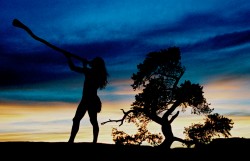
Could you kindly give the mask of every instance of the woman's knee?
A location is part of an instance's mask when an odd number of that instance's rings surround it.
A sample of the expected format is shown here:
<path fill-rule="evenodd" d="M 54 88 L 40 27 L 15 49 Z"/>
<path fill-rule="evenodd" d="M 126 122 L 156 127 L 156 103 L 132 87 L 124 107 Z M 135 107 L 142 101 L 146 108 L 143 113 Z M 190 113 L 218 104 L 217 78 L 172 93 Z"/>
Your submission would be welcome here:
<path fill-rule="evenodd" d="M 76 117 L 75 117 L 72 119 L 73 123 L 80 123 L 80 119 Z"/>
<path fill-rule="evenodd" d="M 98 126 L 98 122 L 96 118 L 90 118 L 90 123 L 94 126 Z"/>

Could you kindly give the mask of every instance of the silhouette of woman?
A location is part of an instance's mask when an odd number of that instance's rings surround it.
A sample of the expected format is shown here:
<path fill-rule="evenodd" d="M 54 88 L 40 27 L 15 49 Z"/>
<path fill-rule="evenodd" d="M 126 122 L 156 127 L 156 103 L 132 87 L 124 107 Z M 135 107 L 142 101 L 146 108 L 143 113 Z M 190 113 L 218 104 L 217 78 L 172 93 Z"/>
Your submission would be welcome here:
<path fill-rule="evenodd" d="M 107 79 L 108 75 L 105 64 L 104 60 L 100 57 L 95 57 L 93 60 L 89 61 L 85 60 L 87 59 L 82 59 L 83 66 L 79 67 L 80 66 L 75 66 L 74 62 L 72 60 L 70 55 L 65 54 L 68 60 L 68 63 L 71 70 L 79 73 L 83 73 L 85 75 L 85 79 L 83 89 L 82 97 L 80 102 L 77 108 L 75 115 L 73 119 L 73 123 L 70 137 L 68 141 L 69 143 L 73 143 L 76 136 L 79 130 L 80 122 L 84 115 L 85 115 L 87 111 L 90 119 L 90 123 L 92 124 L 93 128 L 93 143 L 97 143 L 98 136 L 99 132 L 99 127 L 97 118 L 97 114 L 101 111 L 102 104 L 97 94 L 98 89 L 104 89 L 108 83 Z"/>
<path fill-rule="evenodd" d="M 108 75 L 104 61 L 101 57 L 97 57 L 90 61 L 84 58 L 78 56 L 60 48 L 39 37 L 32 32 L 32 30 L 17 19 L 13 19 L 13 25 L 20 28 L 24 29 L 32 38 L 43 43 L 49 47 L 65 55 L 67 58 L 70 69 L 76 72 L 83 73 L 85 76 L 85 80 L 83 88 L 83 93 L 82 98 L 77 108 L 75 115 L 73 119 L 73 123 L 70 137 L 68 141 L 69 143 L 73 143 L 76 135 L 79 129 L 80 122 L 83 117 L 87 111 L 90 118 L 90 121 L 93 127 L 93 143 L 97 142 L 99 131 L 99 127 L 97 118 L 97 114 L 101 111 L 102 104 L 97 94 L 98 89 L 104 89 L 108 83 L 107 79 Z M 74 62 L 72 61 L 72 57 L 82 62 L 84 66 L 78 67 L 80 66 L 75 66 Z M 90 67 L 89 69 L 88 64 Z"/>

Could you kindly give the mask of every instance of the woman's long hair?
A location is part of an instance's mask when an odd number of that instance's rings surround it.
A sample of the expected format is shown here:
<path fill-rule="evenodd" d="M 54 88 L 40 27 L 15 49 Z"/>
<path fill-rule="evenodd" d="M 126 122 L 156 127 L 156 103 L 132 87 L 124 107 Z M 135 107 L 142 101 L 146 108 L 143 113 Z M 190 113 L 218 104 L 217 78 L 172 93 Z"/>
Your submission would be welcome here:
<path fill-rule="evenodd" d="M 104 60 L 100 57 L 95 57 L 92 61 L 92 68 L 98 73 L 96 74 L 100 76 L 98 77 L 99 81 L 99 86 L 98 84 L 99 88 L 100 89 L 104 89 L 108 83 L 108 79 L 107 79 L 109 75 L 107 71 L 106 66 Z"/>

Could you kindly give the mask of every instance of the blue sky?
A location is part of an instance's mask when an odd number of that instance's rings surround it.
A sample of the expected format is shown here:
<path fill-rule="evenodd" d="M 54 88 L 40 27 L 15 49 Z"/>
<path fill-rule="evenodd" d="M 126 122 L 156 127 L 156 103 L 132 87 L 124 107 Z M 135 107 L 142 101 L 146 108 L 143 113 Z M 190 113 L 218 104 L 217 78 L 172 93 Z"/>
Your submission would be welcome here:
<path fill-rule="evenodd" d="M 25 31 L 12 26 L 12 20 L 16 18 L 23 22 L 38 36 L 53 44 L 77 55 L 91 59 L 97 56 L 101 56 L 105 59 L 108 71 L 110 84 L 104 91 L 100 91 L 101 100 L 108 105 L 114 103 L 128 105 L 133 102 L 135 93 L 130 86 L 132 73 L 137 71 L 136 65 L 142 62 L 146 54 L 152 51 L 158 51 L 175 45 L 181 49 L 182 65 L 186 66 L 186 71 L 181 81 L 190 80 L 194 83 L 200 83 L 204 88 L 206 98 L 219 113 L 233 117 L 240 116 L 248 117 L 250 113 L 250 80 L 250 23 L 249 19 L 250 13 L 250 2 L 246 0 L 206 0 L 202 1 L 196 0 L 161 0 L 157 1 L 149 0 L 120 1 L 112 0 L 105 1 L 97 0 L 75 0 L 71 1 L 59 0 L 45 0 L 41 1 L 23 0 L 12 0 L 6 1 L 0 0 L 1 13 L 0 17 L 1 21 L 0 30 L 0 71 L 1 75 L 0 84 L 0 108 L 7 109 L 9 104 L 29 105 L 36 104 L 45 109 L 51 108 L 50 103 L 67 103 L 77 104 L 81 95 L 83 77 L 69 70 L 65 57 L 30 37 Z M 118 114 L 121 107 L 106 107 Z M 250 136 L 249 132 L 241 136 Z M 73 113 L 75 105 L 71 105 Z"/>

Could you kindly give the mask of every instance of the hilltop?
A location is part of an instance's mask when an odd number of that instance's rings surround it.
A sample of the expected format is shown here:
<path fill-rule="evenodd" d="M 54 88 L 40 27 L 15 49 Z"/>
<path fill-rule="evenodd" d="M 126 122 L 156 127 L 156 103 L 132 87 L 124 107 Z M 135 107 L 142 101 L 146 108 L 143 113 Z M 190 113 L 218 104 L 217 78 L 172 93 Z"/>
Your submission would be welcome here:
<path fill-rule="evenodd" d="M 72 159 L 91 160 L 95 160 L 100 159 L 103 161 L 110 161 L 117 160 L 115 161 L 128 160 L 162 160 L 163 158 L 167 158 L 163 160 L 168 160 L 172 159 L 177 160 L 181 159 L 190 160 L 198 160 L 231 159 L 235 158 L 240 159 L 240 158 L 244 159 L 249 157 L 248 151 L 250 144 L 250 139 L 240 138 L 233 138 L 229 139 L 216 139 L 208 145 L 202 147 L 196 148 L 175 148 L 168 150 L 162 149 L 158 147 L 144 146 L 124 146 L 112 144 L 105 144 L 99 143 L 95 144 L 89 143 L 77 143 L 71 144 L 64 142 L 0 142 L 1 152 L 2 156 L 7 160 L 18 159 Z"/>

